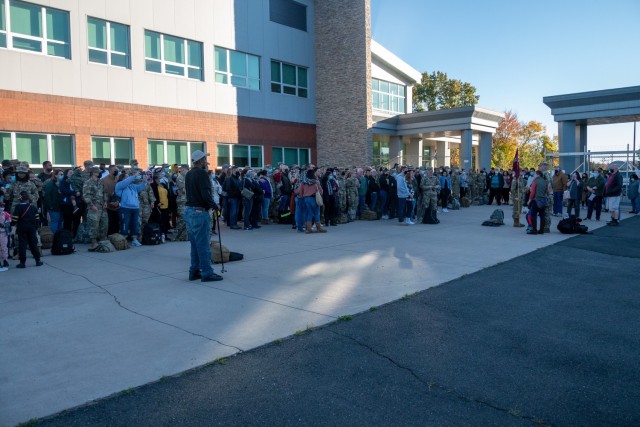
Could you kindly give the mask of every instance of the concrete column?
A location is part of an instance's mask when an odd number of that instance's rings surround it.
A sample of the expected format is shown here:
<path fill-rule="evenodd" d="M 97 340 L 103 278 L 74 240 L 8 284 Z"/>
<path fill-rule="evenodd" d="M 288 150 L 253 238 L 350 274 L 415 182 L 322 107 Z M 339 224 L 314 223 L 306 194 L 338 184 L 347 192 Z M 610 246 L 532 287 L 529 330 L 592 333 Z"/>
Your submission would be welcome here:
<path fill-rule="evenodd" d="M 479 167 L 487 170 L 491 168 L 492 148 L 492 134 L 487 132 L 481 132 L 479 141 L 478 150 Z"/>
<path fill-rule="evenodd" d="M 437 141 L 436 145 L 437 153 L 437 167 L 444 166 L 450 166 L 450 147 L 449 142 L 445 141 Z"/>
<path fill-rule="evenodd" d="M 392 167 L 394 163 L 401 163 L 399 157 L 401 156 L 403 148 L 403 142 L 401 136 L 391 136 L 389 142 L 389 152 L 390 166 Z"/>
<path fill-rule="evenodd" d="M 404 153 L 405 157 L 404 164 L 410 165 L 414 167 L 418 167 L 421 165 L 422 145 L 422 140 L 417 138 L 410 138 L 407 147 L 406 153 Z"/>
<path fill-rule="evenodd" d="M 576 121 L 562 121 L 558 123 L 559 131 L 559 153 L 569 153 L 581 151 L 579 148 L 579 144 L 581 139 L 580 132 L 580 128 L 576 128 Z M 561 157 L 559 163 L 561 168 L 568 173 L 570 173 L 578 167 L 579 163 L 579 157 L 575 157 Z M 585 142 L 586 140 L 586 128 L 585 130 Z"/>
<path fill-rule="evenodd" d="M 461 130 L 460 156 L 460 165 L 457 165 L 462 169 L 468 170 L 473 169 L 472 160 L 472 132 L 469 128 L 468 130 Z"/>

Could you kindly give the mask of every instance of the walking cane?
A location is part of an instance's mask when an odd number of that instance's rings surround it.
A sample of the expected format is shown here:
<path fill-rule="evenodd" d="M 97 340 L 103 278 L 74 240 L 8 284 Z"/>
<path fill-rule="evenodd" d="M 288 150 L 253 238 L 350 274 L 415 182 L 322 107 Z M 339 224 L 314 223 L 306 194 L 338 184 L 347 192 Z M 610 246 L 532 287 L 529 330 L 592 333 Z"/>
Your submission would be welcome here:
<path fill-rule="evenodd" d="M 219 242 L 220 257 L 222 265 L 221 268 L 221 273 L 225 273 L 226 271 L 224 267 L 224 263 L 222 247 L 221 240 L 221 230 L 219 220 L 220 216 L 217 210 L 216 213 L 216 217 L 218 234 Z"/>

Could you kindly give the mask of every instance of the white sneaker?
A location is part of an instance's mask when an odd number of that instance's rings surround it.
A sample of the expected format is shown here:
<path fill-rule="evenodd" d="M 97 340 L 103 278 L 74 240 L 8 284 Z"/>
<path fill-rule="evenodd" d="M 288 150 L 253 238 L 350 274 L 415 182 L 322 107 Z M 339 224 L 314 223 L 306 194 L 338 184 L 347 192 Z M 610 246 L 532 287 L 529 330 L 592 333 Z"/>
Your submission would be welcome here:
<path fill-rule="evenodd" d="M 446 213 L 449 212 L 447 208 L 444 208 L 443 211 L 444 212 Z"/>
<path fill-rule="evenodd" d="M 4 272 L 8 271 L 8 268 L 4 267 L 0 267 L 0 272 Z"/>
<path fill-rule="evenodd" d="M 165 243 L 165 234 L 162 234 L 161 237 L 161 242 L 164 243 Z"/>
<path fill-rule="evenodd" d="M 408 217 L 405 221 L 407 225 L 415 225 L 414 221 L 413 223 Z"/>
<path fill-rule="evenodd" d="M 382 218 L 384 220 L 388 220 L 389 219 L 388 215 L 383 215 Z"/>
<path fill-rule="evenodd" d="M 138 247 L 142 246 L 142 245 L 137 239 L 133 239 L 131 243 L 131 246 Z"/>

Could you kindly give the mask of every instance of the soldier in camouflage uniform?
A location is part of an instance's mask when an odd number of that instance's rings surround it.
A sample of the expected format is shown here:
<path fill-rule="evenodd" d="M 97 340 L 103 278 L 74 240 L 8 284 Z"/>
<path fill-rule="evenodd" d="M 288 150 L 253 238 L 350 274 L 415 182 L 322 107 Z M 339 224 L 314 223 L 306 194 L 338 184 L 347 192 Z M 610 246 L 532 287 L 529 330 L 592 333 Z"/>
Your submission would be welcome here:
<path fill-rule="evenodd" d="M 472 204 L 476 199 L 477 197 L 477 184 L 476 186 L 477 175 L 475 171 L 471 170 L 468 175 L 468 178 L 469 192 L 467 196 L 469 199 Z"/>
<path fill-rule="evenodd" d="M 553 193 L 551 185 L 552 179 L 550 173 L 548 169 L 550 165 L 545 161 L 539 164 L 539 170 L 541 170 L 543 174 L 543 177 L 547 183 L 547 209 L 545 209 L 544 226 L 544 233 L 550 233 L 551 219 L 551 208 L 553 201 Z"/>
<path fill-rule="evenodd" d="M 340 218 L 344 215 L 347 215 L 347 201 L 346 182 L 345 175 L 341 174 L 342 173 L 337 173 L 336 179 L 338 183 L 340 191 L 338 195 L 339 197 L 338 218 Z"/>
<path fill-rule="evenodd" d="M 417 191 L 415 191 L 416 200 L 416 217 L 420 222 L 424 216 L 423 193 L 421 186 L 417 186 L 413 188 Z M 426 174 L 426 170 L 423 168 L 421 168 L 420 175 L 420 185 Z"/>
<path fill-rule="evenodd" d="M 421 180 L 420 187 L 422 191 L 422 209 L 423 215 L 430 209 L 437 210 L 437 198 L 440 187 L 440 182 L 438 177 L 433 174 L 433 168 L 427 167 L 425 176 Z M 423 218 L 419 216 L 418 221 L 422 222 Z"/>
<path fill-rule="evenodd" d="M 356 217 L 359 200 L 358 193 L 360 184 L 359 179 L 351 175 L 351 172 L 348 172 L 347 175 L 345 187 L 347 195 L 348 217 L 348 221 L 355 221 Z"/>
<path fill-rule="evenodd" d="M 189 240 L 186 226 L 184 220 L 184 214 L 186 206 L 186 200 L 187 202 L 185 187 L 185 177 L 188 170 L 187 166 L 180 166 L 176 179 L 177 193 L 176 197 L 177 211 L 177 217 L 176 232 L 174 240 L 179 241 L 185 241 Z"/>
<path fill-rule="evenodd" d="M 511 185 L 510 192 L 510 196 L 513 203 L 512 209 L 513 227 L 524 227 L 524 225 L 520 223 L 520 218 L 522 210 L 522 200 L 524 189 L 523 182 L 523 178 L 522 174 L 517 180 L 514 173 Z"/>
<path fill-rule="evenodd" d="M 138 194 L 139 202 L 139 211 L 140 233 L 148 222 L 151 214 L 152 207 L 156 201 L 155 194 L 154 196 L 153 189 L 147 181 L 147 184 L 142 191 Z"/>
<path fill-rule="evenodd" d="M 105 239 L 107 235 L 108 221 L 108 217 L 106 211 L 107 200 L 104 191 L 104 182 L 99 178 L 101 172 L 98 167 L 94 167 L 89 170 L 89 178 L 85 183 L 83 187 L 83 196 L 84 200 L 87 205 L 87 211 L 86 218 L 89 231 L 89 235 L 91 239 L 91 245 L 88 251 L 95 251 L 99 241 Z"/>
<path fill-rule="evenodd" d="M 458 200 L 459 203 L 460 199 L 460 174 L 458 169 L 454 168 L 451 173 L 450 179 L 451 179 L 452 192 L 452 196 L 453 198 Z"/>
<path fill-rule="evenodd" d="M 486 184 L 486 175 L 481 172 L 481 173 L 477 174 L 476 179 L 476 187 L 477 195 L 479 199 L 479 204 L 482 205 L 486 203 L 484 203 L 484 199 Z"/>
<path fill-rule="evenodd" d="M 38 189 L 35 183 L 29 179 L 29 171 L 27 167 L 21 165 L 16 168 L 16 181 L 12 186 L 12 195 L 11 200 L 12 200 L 10 212 L 13 212 L 15 208 L 21 201 L 20 192 L 25 190 L 29 195 L 29 200 L 32 205 L 36 205 L 39 198 L 39 194 Z"/>

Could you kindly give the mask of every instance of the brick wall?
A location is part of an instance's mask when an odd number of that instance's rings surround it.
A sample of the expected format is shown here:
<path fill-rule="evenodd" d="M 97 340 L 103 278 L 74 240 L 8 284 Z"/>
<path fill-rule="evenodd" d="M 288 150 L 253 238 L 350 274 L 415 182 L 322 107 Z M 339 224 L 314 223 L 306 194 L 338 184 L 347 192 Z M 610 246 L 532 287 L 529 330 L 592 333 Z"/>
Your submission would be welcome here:
<path fill-rule="evenodd" d="M 264 163 L 271 163 L 271 148 L 275 146 L 310 148 L 312 159 L 317 159 L 316 144 L 316 130 L 314 125 L 177 109 L 101 101 L 0 90 L 0 131 L 8 131 L 69 134 L 75 135 L 76 147 L 76 164 L 80 165 L 85 160 L 91 158 L 91 136 L 134 137 L 134 156 L 145 168 L 147 163 L 147 139 L 160 139 L 205 142 L 211 157 L 212 166 L 216 163 L 216 146 L 217 142 L 259 145 L 264 145 Z"/>
<path fill-rule="evenodd" d="M 370 131 L 372 123 L 371 88 L 370 9 L 370 0 L 315 0 L 316 97 L 317 107 L 316 129 L 317 134 L 318 164 L 328 163 L 341 166 L 370 164 L 372 160 L 372 136 Z"/>

